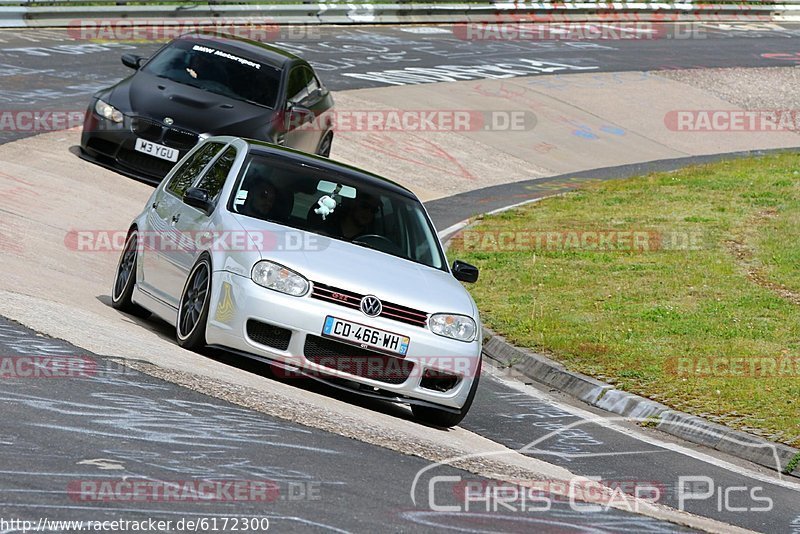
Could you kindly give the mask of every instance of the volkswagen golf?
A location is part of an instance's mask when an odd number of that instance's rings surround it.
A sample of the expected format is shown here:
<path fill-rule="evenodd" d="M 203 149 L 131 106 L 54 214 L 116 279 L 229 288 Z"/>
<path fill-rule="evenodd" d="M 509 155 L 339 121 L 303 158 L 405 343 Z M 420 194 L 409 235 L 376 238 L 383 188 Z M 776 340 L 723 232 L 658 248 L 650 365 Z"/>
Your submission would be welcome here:
<path fill-rule="evenodd" d="M 141 214 L 132 222 L 111 291 L 113 306 L 124 311 L 146 310 L 175 325 L 179 345 L 191 349 L 213 346 L 271 363 L 280 369 L 373 397 L 409 404 L 417 419 L 444 427 L 458 424 L 470 408 L 480 378 L 482 341 L 480 321 L 475 303 L 460 282 L 474 282 L 479 277 L 477 268 L 457 260 L 450 266 L 424 206 L 411 191 L 380 176 L 320 157 L 262 142 L 232 137 L 210 137 L 191 150 L 156 188 Z"/>

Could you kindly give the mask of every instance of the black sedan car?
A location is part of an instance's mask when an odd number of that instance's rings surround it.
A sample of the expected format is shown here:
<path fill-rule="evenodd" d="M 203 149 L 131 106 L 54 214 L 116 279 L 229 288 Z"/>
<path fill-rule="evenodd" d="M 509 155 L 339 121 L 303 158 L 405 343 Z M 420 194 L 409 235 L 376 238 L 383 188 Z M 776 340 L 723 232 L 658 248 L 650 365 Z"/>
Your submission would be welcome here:
<path fill-rule="evenodd" d="M 87 110 L 81 142 L 82 157 L 132 176 L 150 181 L 160 181 L 181 157 L 201 140 L 214 135 L 230 135 L 254 138 L 324 156 L 329 155 L 333 138 L 331 115 L 334 99 L 305 60 L 273 46 L 229 35 L 198 33 L 183 36 L 168 43 L 149 58 L 126 54 L 122 56 L 122 62 L 137 72 L 115 85 L 97 92 Z"/>

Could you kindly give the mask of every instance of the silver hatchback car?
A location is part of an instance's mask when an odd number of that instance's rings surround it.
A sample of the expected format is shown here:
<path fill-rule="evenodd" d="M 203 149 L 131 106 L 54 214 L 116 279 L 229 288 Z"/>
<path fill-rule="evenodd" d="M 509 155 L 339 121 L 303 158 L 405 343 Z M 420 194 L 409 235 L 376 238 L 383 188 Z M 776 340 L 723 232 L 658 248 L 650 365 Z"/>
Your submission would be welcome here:
<path fill-rule="evenodd" d="M 435 230 L 420 200 L 408 190 L 388 180 L 350 166 L 270 144 L 232 137 L 212 137 L 195 146 L 170 172 L 152 194 L 143 212 L 133 221 L 117 269 L 112 292 L 113 307 L 128 312 L 147 310 L 176 326 L 178 344 L 191 350 L 210 345 L 268 362 L 286 376 L 310 377 L 372 397 L 410 404 L 416 418 L 427 423 L 447 427 L 460 423 L 474 399 L 481 367 L 481 325 L 475 302 L 459 281 L 475 282 L 479 270 L 458 260 L 450 268 Z"/>

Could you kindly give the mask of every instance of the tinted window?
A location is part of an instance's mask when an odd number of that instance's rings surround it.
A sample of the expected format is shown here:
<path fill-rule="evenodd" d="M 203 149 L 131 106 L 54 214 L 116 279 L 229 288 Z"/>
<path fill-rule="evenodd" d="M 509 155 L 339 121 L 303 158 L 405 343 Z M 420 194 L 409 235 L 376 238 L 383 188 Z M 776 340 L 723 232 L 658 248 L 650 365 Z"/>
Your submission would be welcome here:
<path fill-rule="evenodd" d="M 218 48 L 215 43 L 194 39 L 173 42 L 150 60 L 142 70 L 156 76 L 232 98 L 246 101 L 271 108 L 275 106 L 281 73 L 279 69 L 245 56 L 234 50 L 229 51 Z"/>
<path fill-rule="evenodd" d="M 234 147 L 229 147 L 214 163 L 196 186 L 207 191 L 210 199 L 215 203 L 226 180 L 236 158 L 237 152 Z"/>
<path fill-rule="evenodd" d="M 308 83 L 307 88 L 308 94 L 312 94 L 319 90 L 321 86 L 320 85 L 318 79 L 312 74 Z"/>
<path fill-rule="evenodd" d="M 306 99 L 312 90 L 316 90 L 317 86 L 316 80 L 312 72 L 308 67 L 300 66 L 292 69 L 289 80 L 287 92 L 287 100 L 295 103 L 299 103 Z"/>
<path fill-rule="evenodd" d="M 225 145 L 221 143 L 207 143 L 202 147 L 188 160 L 183 164 L 170 181 L 166 189 L 182 199 L 184 192 L 189 188 L 205 167 L 221 149 Z"/>
<path fill-rule="evenodd" d="M 419 201 L 383 188 L 363 184 L 346 175 L 340 175 L 308 166 L 301 167 L 279 159 L 250 154 L 245 162 L 242 177 L 232 193 L 228 207 L 233 212 L 273 222 L 349 242 L 443 270 L 445 261 L 433 229 Z M 321 180 L 340 186 L 338 191 L 349 191 L 343 195 L 319 189 Z M 335 203 L 332 210 L 322 207 L 329 200 L 323 197 L 332 197 Z"/>

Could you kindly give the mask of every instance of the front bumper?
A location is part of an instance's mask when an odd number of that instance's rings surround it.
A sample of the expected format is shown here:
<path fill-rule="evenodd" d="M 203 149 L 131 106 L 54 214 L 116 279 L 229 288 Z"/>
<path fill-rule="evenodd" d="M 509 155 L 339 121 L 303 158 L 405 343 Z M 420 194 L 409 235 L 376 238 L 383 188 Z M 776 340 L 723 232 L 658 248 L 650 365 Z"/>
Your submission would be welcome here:
<path fill-rule="evenodd" d="M 481 352 L 481 339 L 466 343 L 438 336 L 427 329 L 380 317 L 370 318 L 355 310 L 306 296 L 292 297 L 259 286 L 250 279 L 224 271 L 215 271 L 206 336 L 207 343 L 277 362 L 284 367 L 302 369 L 306 377 L 333 377 L 358 385 L 362 389 L 375 395 L 394 396 L 396 400 L 412 402 L 417 401 L 456 410 L 465 404 L 477 370 Z M 407 336 L 410 340 L 407 355 L 392 356 L 350 345 L 321 336 L 325 317 L 328 315 Z M 267 339 L 261 337 L 256 341 L 248 330 L 249 320 L 277 327 L 276 332 L 289 333 L 284 337 L 277 335 Z M 432 389 L 432 383 L 440 387 L 442 382 L 431 381 L 431 376 L 446 376 L 447 390 Z M 335 355 L 331 352 L 338 347 L 342 353 Z"/>
<path fill-rule="evenodd" d="M 96 114 L 91 105 L 86 114 L 81 140 L 81 146 L 84 158 L 106 167 L 118 170 L 124 174 L 155 183 L 160 182 L 176 163 L 144 154 L 135 150 L 135 142 L 140 136 L 135 133 L 135 125 L 144 120 L 155 123 L 151 120 L 125 115 L 122 123 L 115 123 Z M 155 129 L 143 130 L 142 138 L 159 144 L 163 144 L 179 151 L 178 161 L 195 145 L 185 142 L 180 146 L 172 146 L 164 141 L 164 132 L 168 127 L 162 124 L 160 132 Z"/>

